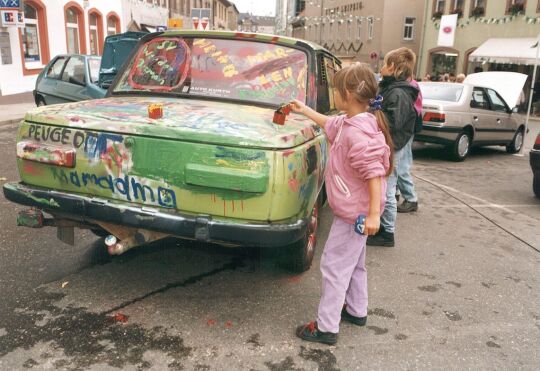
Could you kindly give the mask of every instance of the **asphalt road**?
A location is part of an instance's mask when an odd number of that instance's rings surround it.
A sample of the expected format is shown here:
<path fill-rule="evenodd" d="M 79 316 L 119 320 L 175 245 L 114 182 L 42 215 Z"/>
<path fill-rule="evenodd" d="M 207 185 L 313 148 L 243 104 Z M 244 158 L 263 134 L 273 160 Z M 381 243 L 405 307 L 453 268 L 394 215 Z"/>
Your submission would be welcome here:
<path fill-rule="evenodd" d="M 111 258 L 107 256 L 102 240 L 88 233 L 78 233 L 75 248 L 58 242 L 52 229 L 33 230 L 14 226 L 18 208 L 0 196 L 0 369 L 90 369 L 281 370 L 418 369 L 432 370 L 495 369 L 537 370 L 540 363 L 540 201 L 534 198 L 531 187 L 532 177 L 527 157 L 509 156 L 500 148 L 478 149 L 463 163 L 448 162 L 439 146 L 416 148 L 414 173 L 420 197 L 420 212 L 399 216 L 396 248 L 368 248 L 370 314 L 365 329 L 343 323 L 337 347 L 303 343 L 292 334 L 295 326 L 315 318 L 320 289 L 319 257 L 333 216 L 328 208 L 323 209 L 317 254 L 311 271 L 296 277 L 276 267 L 275 257 L 170 239 Z M 14 127 L 0 128 L 0 183 L 16 180 Z"/>

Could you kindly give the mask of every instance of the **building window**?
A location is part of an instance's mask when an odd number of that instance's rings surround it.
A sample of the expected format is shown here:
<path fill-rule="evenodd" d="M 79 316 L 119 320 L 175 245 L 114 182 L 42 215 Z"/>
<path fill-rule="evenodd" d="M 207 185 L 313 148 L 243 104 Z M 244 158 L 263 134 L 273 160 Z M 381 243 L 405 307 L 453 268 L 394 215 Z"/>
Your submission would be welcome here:
<path fill-rule="evenodd" d="M 487 0 L 471 0 L 471 4 L 470 15 L 472 17 L 476 17 L 476 18 L 485 16 L 486 12 L 486 6 Z"/>
<path fill-rule="evenodd" d="M 446 0 L 434 0 L 433 7 L 433 16 L 437 18 L 443 15 L 445 11 L 445 6 Z"/>
<path fill-rule="evenodd" d="M 121 32 L 119 17 L 116 13 L 112 12 L 107 14 L 107 36 L 111 35 L 118 34 Z"/>
<path fill-rule="evenodd" d="M 32 65 L 40 67 L 42 64 L 39 37 L 39 29 L 38 12 L 35 8 L 27 4 L 24 5 L 25 26 L 22 31 L 22 40 L 24 55 L 24 60 L 26 67 L 31 69 Z"/>
<path fill-rule="evenodd" d="M 452 3 L 451 14 L 458 14 L 458 17 L 462 17 L 463 15 L 464 4 L 464 0 L 453 0 Z"/>
<path fill-rule="evenodd" d="M 403 39 L 406 40 L 414 40 L 415 32 L 415 23 L 416 19 L 412 17 L 405 17 Z"/>
<path fill-rule="evenodd" d="M 526 5 L 527 0 L 507 0 L 506 10 L 506 14 L 514 15 L 523 14 L 525 13 Z"/>
<path fill-rule="evenodd" d="M 373 39 L 374 35 L 374 20 L 371 16 L 369 19 L 368 17 L 368 39 L 371 40 Z"/>
<path fill-rule="evenodd" d="M 66 32 L 67 52 L 71 54 L 86 54 L 86 44 L 84 20 L 84 11 L 81 6 L 74 2 L 70 2 L 65 5 L 65 22 Z"/>
<path fill-rule="evenodd" d="M 89 16 L 89 30 L 90 50 L 90 54 L 95 55 L 99 55 L 102 53 L 103 35 L 103 19 L 101 13 L 96 9 L 92 9 L 88 12 Z"/>
<path fill-rule="evenodd" d="M 357 30 L 358 34 L 357 32 L 357 37 L 359 41 L 361 40 L 362 32 L 361 33 L 362 29 L 362 22 L 363 21 L 359 20 L 357 22 L 358 25 Z"/>

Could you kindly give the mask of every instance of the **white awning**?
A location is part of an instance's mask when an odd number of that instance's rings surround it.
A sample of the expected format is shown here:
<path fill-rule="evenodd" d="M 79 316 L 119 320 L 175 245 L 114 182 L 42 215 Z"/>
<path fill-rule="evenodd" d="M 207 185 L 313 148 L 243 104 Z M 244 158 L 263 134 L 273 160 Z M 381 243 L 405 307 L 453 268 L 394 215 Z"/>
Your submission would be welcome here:
<path fill-rule="evenodd" d="M 532 65 L 535 63 L 537 38 L 491 38 L 485 42 L 472 53 L 469 55 L 469 61 L 474 62 L 501 63 Z"/>

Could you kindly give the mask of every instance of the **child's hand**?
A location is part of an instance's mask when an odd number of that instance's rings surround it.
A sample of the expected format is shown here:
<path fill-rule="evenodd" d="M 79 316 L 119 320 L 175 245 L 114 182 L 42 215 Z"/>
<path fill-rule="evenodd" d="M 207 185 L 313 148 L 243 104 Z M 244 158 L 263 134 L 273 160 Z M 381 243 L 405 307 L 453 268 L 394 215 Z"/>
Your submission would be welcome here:
<path fill-rule="evenodd" d="M 293 112 L 299 113 L 301 114 L 305 114 L 307 110 L 307 106 L 302 102 L 298 100 L 294 100 L 290 102 L 290 106 Z"/>
<path fill-rule="evenodd" d="M 379 231 L 380 227 L 380 218 L 378 214 L 373 214 L 375 215 L 370 215 L 366 218 L 365 223 L 364 234 L 367 235 L 374 235 Z"/>

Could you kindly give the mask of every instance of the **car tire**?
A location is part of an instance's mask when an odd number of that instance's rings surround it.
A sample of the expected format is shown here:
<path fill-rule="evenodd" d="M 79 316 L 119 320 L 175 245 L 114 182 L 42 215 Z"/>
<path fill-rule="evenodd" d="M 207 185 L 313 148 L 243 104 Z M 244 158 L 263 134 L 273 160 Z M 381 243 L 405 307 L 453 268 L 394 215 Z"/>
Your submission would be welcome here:
<path fill-rule="evenodd" d="M 471 137 L 469 133 L 465 132 L 461 132 L 455 141 L 450 148 L 452 161 L 460 162 L 465 160 L 469 153 L 471 148 Z"/>
<path fill-rule="evenodd" d="M 36 99 L 36 105 L 37 107 L 41 107 L 46 105 L 45 99 L 41 96 L 37 96 Z"/>
<path fill-rule="evenodd" d="M 540 177 L 534 176 L 533 179 L 533 191 L 536 197 L 539 198 L 540 198 Z"/>
<path fill-rule="evenodd" d="M 282 268 L 286 269 L 293 273 L 302 273 L 310 269 L 314 257 L 317 240 L 316 236 L 319 222 L 319 212 L 322 201 L 319 199 L 314 206 L 306 232 L 300 240 L 284 247 L 282 251 L 281 264 Z"/>
<path fill-rule="evenodd" d="M 511 142 L 506 146 L 506 149 L 507 153 L 512 154 L 518 153 L 523 145 L 524 133 L 524 132 L 523 128 L 519 128 L 514 135 L 514 136 Z"/>

